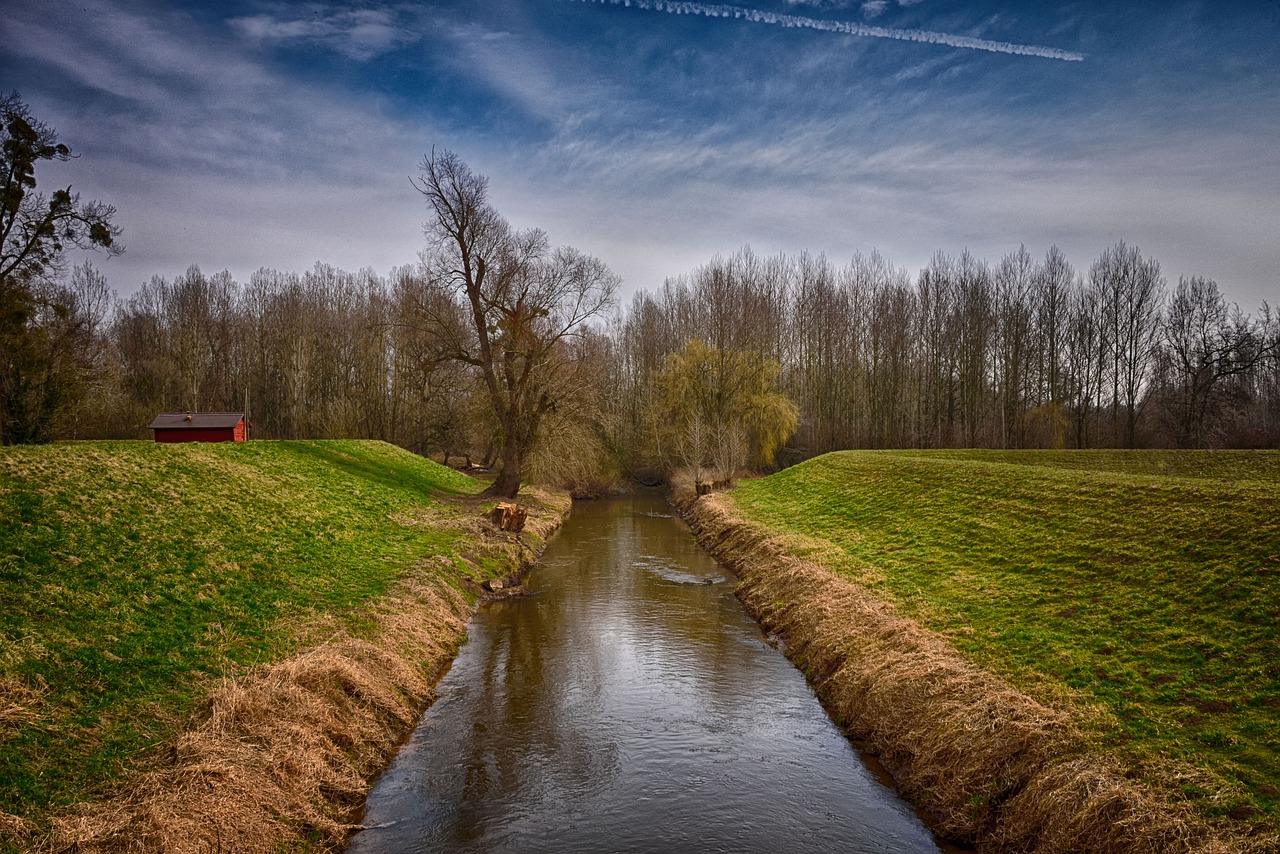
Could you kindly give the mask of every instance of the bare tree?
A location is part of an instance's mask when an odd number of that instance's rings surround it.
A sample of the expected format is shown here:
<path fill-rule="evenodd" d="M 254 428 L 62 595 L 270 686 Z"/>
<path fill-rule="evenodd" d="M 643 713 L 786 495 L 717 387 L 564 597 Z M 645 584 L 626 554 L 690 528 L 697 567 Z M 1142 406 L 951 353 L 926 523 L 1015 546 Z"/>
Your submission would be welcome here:
<path fill-rule="evenodd" d="M 1033 299 L 1039 362 L 1037 372 L 1039 377 L 1037 403 L 1055 405 L 1063 401 L 1061 374 L 1065 332 L 1071 297 L 1076 285 L 1076 273 L 1062 251 L 1055 245 L 1049 249 L 1042 264 L 1037 268 Z"/>
<path fill-rule="evenodd" d="M 1025 421 L 1022 417 L 1031 396 L 1029 385 L 1030 355 L 1033 348 L 1034 304 L 1032 297 L 1037 276 L 1034 263 L 1025 246 L 1020 246 L 1018 250 L 1005 256 L 997 267 L 994 278 L 995 296 L 994 362 L 1000 418 L 999 431 L 1001 447 L 1023 447 L 1026 443 Z"/>
<path fill-rule="evenodd" d="M 1113 418 L 1113 440 L 1131 448 L 1136 446 L 1138 420 L 1150 372 L 1154 364 L 1160 327 L 1160 310 L 1165 284 L 1158 261 L 1152 258 L 1143 258 L 1137 247 L 1128 246 L 1123 241 L 1104 251 L 1090 269 L 1090 281 L 1102 301 L 1106 342 L 1110 356 L 1109 375 L 1111 389 L 1110 402 Z"/>
<path fill-rule="evenodd" d="M 542 419 L 558 404 L 559 386 L 578 367 L 566 342 L 611 305 L 618 279 L 601 261 L 570 248 L 551 249 L 543 232 L 514 230 L 487 201 L 487 179 L 475 173 L 454 153 L 434 151 L 423 159 L 415 186 L 426 198 L 431 215 L 424 228 L 428 243 L 421 256 L 427 284 L 462 307 L 467 324 L 459 326 L 456 315 L 424 300 L 418 317 L 436 332 L 440 357 L 472 366 L 481 376 L 500 430 L 502 467 L 488 493 L 511 498 L 519 491 L 523 461 L 541 438 Z"/>
<path fill-rule="evenodd" d="M 1075 437 L 1075 446 L 1080 449 L 1092 446 L 1092 434 L 1090 430 L 1101 396 L 1106 374 L 1107 354 L 1104 337 L 1104 324 L 1102 304 L 1095 289 L 1081 286 L 1073 291 L 1068 312 L 1064 364 L 1064 394 L 1070 404 Z"/>
<path fill-rule="evenodd" d="M 1227 381 L 1247 374 L 1280 344 L 1275 340 L 1267 341 L 1261 324 L 1241 312 L 1238 306 L 1228 306 L 1214 281 L 1197 276 L 1180 280 L 1169 302 L 1163 327 L 1162 356 L 1169 386 L 1163 398 L 1176 441 L 1182 446 L 1199 447 L 1218 444 L 1231 419 L 1228 410 L 1233 398 L 1243 407 L 1249 395 L 1243 387 L 1229 388 Z"/>
<path fill-rule="evenodd" d="M 986 443 L 984 429 L 990 397 L 989 389 L 992 318 L 993 312 L 991 275 L 986 262 L 975 258 L 967 250 L 962 253 L 956 268 L 956 301 L 953 315 L 948 325 L 956 359 L 957 397 L 964 445 L 970 447 Z"/>

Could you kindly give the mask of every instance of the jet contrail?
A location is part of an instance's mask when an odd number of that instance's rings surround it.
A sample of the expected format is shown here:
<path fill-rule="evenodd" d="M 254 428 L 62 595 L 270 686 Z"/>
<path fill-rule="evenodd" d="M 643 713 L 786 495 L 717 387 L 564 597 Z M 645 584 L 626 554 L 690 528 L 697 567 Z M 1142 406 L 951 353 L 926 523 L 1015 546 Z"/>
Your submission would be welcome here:
<path fill-rule="evenodd" d="M 824 20 L 723 5 L 675 0 L 581 0 L 609 5 L 633 7 L 643 10 L 721 18 L 732 18 L 790 28 L 804 28 L 841 34 L 937 44 L 953 47 L 1068 61 L 1084 61 L 1085 54 L 1041 46 L 990 40 L 917 29 L 900 29 Z"/>

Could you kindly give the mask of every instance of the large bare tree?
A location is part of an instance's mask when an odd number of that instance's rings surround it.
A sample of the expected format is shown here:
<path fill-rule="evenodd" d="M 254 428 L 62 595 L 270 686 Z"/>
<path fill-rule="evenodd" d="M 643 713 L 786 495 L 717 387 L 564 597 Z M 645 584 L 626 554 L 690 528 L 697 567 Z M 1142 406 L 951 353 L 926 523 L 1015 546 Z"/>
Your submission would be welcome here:
<path fill-rule="evenodd" d="M 432 327 L 440 357 L 472 366 L 481 376 L 499 429 L 501 469 L 487 493 L 511 498 L 519 491 L 523 462 L 540 441 L 543 418 L 557 406 L 561 389 L 577 385 L 570 377 L 581 369 L 568 342 L 611 306 L 619 280 L 602 261 L 571 248 L 552 248 L 541 230 L 514 230 L 488 201 L 487 178 L 473 172 L 455 153 L 435 150 L 422 161 L 415 187 L 425 196 L 430 214 L 424 228 L 428 246 L 421 252 L 424 274 L 431 291 L 448 299 L 422 300 L 418 317 Z"/>

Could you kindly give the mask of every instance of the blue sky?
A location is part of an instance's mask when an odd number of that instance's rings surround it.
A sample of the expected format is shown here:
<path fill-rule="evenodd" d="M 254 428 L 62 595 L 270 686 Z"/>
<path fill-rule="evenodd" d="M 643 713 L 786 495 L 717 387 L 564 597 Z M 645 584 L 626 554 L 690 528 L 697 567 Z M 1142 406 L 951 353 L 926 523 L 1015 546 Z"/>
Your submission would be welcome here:
<path fill-rule="evenodd" d="M 37 175 L 116 205 L 128 253 L 100 264 L 117 290 L 128 294 L 153 274 L 173 276 L 195 262 L 208 272 L 228 269 L 242 282 L 258 266 L 300 270 L 316 262 L 381 271 L 416 260 L 425 208 L 408 181 L 432 146 L 452 149 L 491 180 L 492 200 L 509 219 L 602 258 L 623 276 L 626 291 L 658 287 L 664 279 L 748 244 L 759 253 L 822 251 L 838 262 L 874 248 L 914 273 L 935 250 L 970 251 L 993 262 L 1022 243 L 1038 256 L 1056 242 L 1080 270 L 1122 238 L 1160 260 L 1166 276 L 1206 274 L 1247 310 L 1280 294 L 1280 1 L 999 3 L 982 0 L 758 0 L 728 4 L 595 0 L 514 0 L 383 3 L 313 2 L 154 3 L 113 0 L 6 0 L 0 12 L 0 89 L 16 89 L 81 157 Z"/>

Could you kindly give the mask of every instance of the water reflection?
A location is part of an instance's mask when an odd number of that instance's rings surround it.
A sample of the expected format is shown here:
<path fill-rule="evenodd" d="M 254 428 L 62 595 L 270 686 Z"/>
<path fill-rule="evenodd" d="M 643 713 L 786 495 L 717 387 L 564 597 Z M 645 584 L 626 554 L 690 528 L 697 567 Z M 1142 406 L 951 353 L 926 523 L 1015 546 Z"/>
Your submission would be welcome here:
<path fill-rule="evenodd" d="M 929 835 L 906 805 L 872 778 L 822 711 L 800 675 L 766 643 L 732 594 L 732 585 L 658 496 L 644 495 L 579 505 L 529 580 L 534 596 L 491 606 L 473 621 L 470 640 L 439 688 L 439 697 L 406 747 L 370 793 L 363 831 L 354 837 L 349 850 L 359 852 L 440 851 L 937 851 Z"/>

